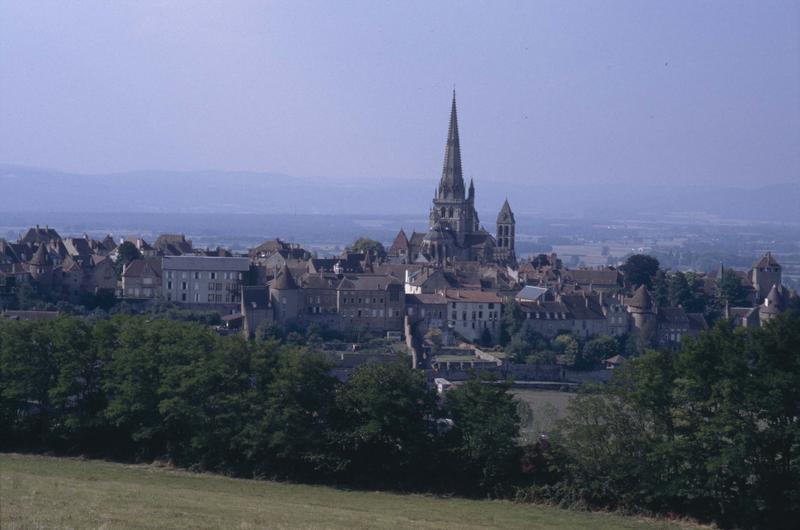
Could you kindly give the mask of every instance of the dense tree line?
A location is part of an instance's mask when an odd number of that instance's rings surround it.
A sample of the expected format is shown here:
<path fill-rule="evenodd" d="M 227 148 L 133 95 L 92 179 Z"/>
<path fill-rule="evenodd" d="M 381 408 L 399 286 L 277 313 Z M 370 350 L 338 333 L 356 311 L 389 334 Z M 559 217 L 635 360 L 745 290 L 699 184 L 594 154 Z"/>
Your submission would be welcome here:
<path fill-rule="evenodd" d="M 331 482 L 359 486 L 485 493 L 504 485 L 515 469 L 516 435 L 520 427 L 513 398 L 502 385 L 466 384 L 440 401 L 420 371 L 411 370 L 406 359 L 359 367 L 347 383 L 338 382 L 326 355 L 278 340 L 248 341 L 238 336 L 221 337 L 199 323 L 121 315 L 96 322 L 70 317 L 38 322 L 0 321 L 0 418 L 3 448 L 89 454 L 131 460 L 167 459 L 176 465 L 237 475 Z M 444 418 L 455 418 L 455 427 Z"/>
<path fill-rule="evenodd" d="M 564 505 L 686 515 L 738 527 L 788 528 L 797 523 L 800 505 L 800 318 L 788 313 L 757 330 L 735 329 L 724 320 L 677 352 L 649 351 L 620 368 L 610 384 L 582 391 L 550 437 L 525 446 L 519 436 L 520 409 L 507 384 L 490 383 L 477 376 L 440 397 L 428 386 L 423 372 L 410 369 L 405 361 L 360 366 L 346 383 L 334 378 L 327 356 L 302 345 L 274 339 L 247 341 L 238 336 L 220 337 L 199 323 L 123 315 L 100 321 L 70 317 L 41 322 L 0 321 L 0 447 L 7 449 L 93 455 L 140 461 L 167 459 L 179 466 L 234 475 L 332 483 L 350 486 L 499 496 Z"/>
<path fill-rule="evenodd" d="M 800 318 L 787 313 L 759 330 L 734 329 L 730 322 L 720 321 L 696 340 L 689 340 L 679 352 L 649 351 L 620 370 L 611 383 L 574 399 L 554 441 L 561 458 L 552 461 L 559 469 L 559 481 L 545 486 L 537 485 L 528 489 L 529 498 L 543 498 L 571 504 L 686 514 L 732 527 L 795 528 L 800 518 Z"/>

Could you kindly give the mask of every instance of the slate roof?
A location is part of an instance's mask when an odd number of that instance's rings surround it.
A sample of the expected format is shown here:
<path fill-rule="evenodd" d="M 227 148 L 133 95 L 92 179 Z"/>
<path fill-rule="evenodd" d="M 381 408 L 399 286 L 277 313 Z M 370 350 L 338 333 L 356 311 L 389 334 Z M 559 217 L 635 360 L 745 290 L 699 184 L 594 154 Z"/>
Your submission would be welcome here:
<path fill-rule="evenodd" d="M 637 288 L 632 297 L 627 300 L 626 303 L 628 306 L 641 309 L 650 309 L 652 306 L 652 299 L 645 285 L 642 285 L 638 288 Z"/>
<path fill-rule="evenodd" d="M 284 263 L 277 276 L 270 285 L 270 289 L 281 290 L 288 290 L 297 289 L 297 285 L 287 265 Z"/>
<path fill-rule="evenodd" d="M 241 257 L 219 257 L 197 256 L 164 256 L 162 259 L 162 270 L 208 271 L 225 271 L 244 272 L 249 270 L 250 264 L 249 258 Z"/>
<path fill-rule="evenodd" d="M 186 254 L 191 254 L 193 251 L 191 241 L 187 240 L 183 234 L 161 234 L 157 239 L 153 245 L 156 250 L 166 255 L 174 256 L 178 256 Z"/>
<path fill-rule="evenodd" d="M 780 290 L 777 285 L 773 285 L 768 294 L 762 306 L 761 312 L 769 314 L 777 314 L 782 311 L 784 304 L 783 297 Z"/>
<path fill-rule="evenodd" d="M 129 278 L 142 277 L 147 274 L 152 274 L 152 275 L 160 278 L 162 275 L 162 267 L 161 258 L 139 258 L 131 261 L 125 268 L 122 274 L 123 277 Z"/>
<path fill-rule="evenodd" d="M 377 274 L 349 274 L 344 276 L 337 287 L 338 290 L 359 290 L 378 291 L 387 290 L 392 285 L 400 286 L 401 282 L 392 276 Z"/>
<path fill-rule="evenodd" d="M 775 259 L 769 251 L 764 255 L 753 265 L 753 268 L 758 268 L 775 267 L 780 268 L 780 265 Z"/>
<path fill-rule="evenodd" d="M 424 293 L 422 294 L 406 294 L 405 299 L 407 304 L 416 305 L 445 305 L 447 301 L 444 295 L 439 293 Z"/>
<path fill-rule="evenodd" d="M 244 286 L 242 289 L 242 303 L 246 308 L 255 310 L 266 309 L 269 305 L 268 287 L 264 286 Z"/>
<path fill-rule="evenodd" d="M 662 324 L 672 326 L 670 327 L 689 328 L 690 323 L 688 316 L 684 309 L 680 307 L 663 307 L 658 309 L 658 319 Z"/>
<path fill-rule="evenodd" d="M 564 274 L 565 279 L 574 281 L 581 285 L 588 286 L 588 285 L 605 286 L 622 286 L 622 277 L 618 270 L 610 269 L 593 270 L 587 269 L 567 270 Z"/>
<path fill-rule="evenodd" d="M 30 261 L 30 264 L 35 265 L 52 265 L 52 260 L 49 253 L 46 248 L 46 245 L 43 243 L 39 245 L 39 246 L 36 252 Z"/>
<path fill-rule="evenodd" d="M 48 243 L 53 240 L 57 240 L 61 239 L 57 231 L 48 227 L 42 228 L 37 225 L 35 228 L 30 228 L 20 240 L 23 243 Z"/>

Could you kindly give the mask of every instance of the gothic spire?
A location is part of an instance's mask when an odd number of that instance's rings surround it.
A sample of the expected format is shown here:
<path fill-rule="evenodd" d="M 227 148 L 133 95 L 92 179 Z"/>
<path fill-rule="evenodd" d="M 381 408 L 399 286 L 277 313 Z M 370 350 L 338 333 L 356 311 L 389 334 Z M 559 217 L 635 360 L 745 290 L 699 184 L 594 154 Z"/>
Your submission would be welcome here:
<path fill-rule="evenodd" d="M 465 189 L 462 173 L 459 136 L 458 130 L 456 104 L 455 89 L 453 95 L 448 134 L 443 167 L 443 171 L 439 186 L 439 198 L 454 198 L 463 200 Z"/>

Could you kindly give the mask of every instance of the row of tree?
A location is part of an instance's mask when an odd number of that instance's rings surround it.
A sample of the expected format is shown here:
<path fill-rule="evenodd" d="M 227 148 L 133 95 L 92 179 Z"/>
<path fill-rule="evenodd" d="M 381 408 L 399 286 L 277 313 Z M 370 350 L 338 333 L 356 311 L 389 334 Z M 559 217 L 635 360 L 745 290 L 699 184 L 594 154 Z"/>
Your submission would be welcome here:
<path fill-rule="evenodd" d="M 168 459 L 178 465 L 250 477 L 273 477 L 347 485 L 502 496 L 564 505 L 686 515 L 735 527 L 792 528 L 800 516 L 800 318 L 789 312 L 758 329 L 735 329 L 724 320 L 677 352 L 649 351 L 617 370 L 611 384 L 583 390 L 549 438 L 525 446 L 519 436 L 519 409 L 507 385 L 474 378 L 438 397 L 423 376 L 403 361 L 362 366 L 344 383 L 335 378 L 325 354 L 275 340 L 247 341 L 239 337 L 220 337 L 197 323 L 125 316 L 95 322 L 67 317 L 45 322 L 0 322 L 0 444 L 3 448 L 103 455 L 128 460 Z"/>
<path fill-rule="evenodd" d="M 239 337 L 221 337 L 197 323 L 121 315 L 108 320 L 93 322 L 69 317 L 37 322 L 0 322 L 0 419 L 3 448 L 94 454 L 129 460 L 168 459 L 177 465 L 218 471 L 238 476 L 274 477 L 362 486 L 486 493 L 510 484 L 517 468 L 519 419 L 515 403 L 506 386 L 485 384 L 476 379 L 449 393 L 442 403 L 427 383 L 423 372 L 412 370 L 405 359 L 361 366 L 345 384 L 332 376 L 332 365 L 324 354 L 276 341 L 248 341 Z"/>

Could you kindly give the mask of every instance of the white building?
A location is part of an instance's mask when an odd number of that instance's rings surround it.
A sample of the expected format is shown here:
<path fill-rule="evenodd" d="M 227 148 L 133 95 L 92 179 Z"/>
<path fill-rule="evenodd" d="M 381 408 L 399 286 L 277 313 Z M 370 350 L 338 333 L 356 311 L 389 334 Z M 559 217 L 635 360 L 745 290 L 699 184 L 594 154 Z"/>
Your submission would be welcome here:
<path fill-rule="evenodd" d="M 240 288 L 244 274 L 248 272 L 250 267 L 250 259 L 243 257 L 172 256 L 164 256 L 162 260 L 162 296 L 164 300 L 185 304 L 211 305 L 240 304 Z"/>

